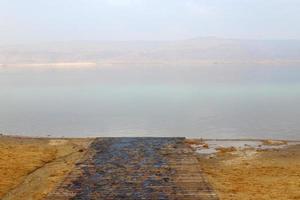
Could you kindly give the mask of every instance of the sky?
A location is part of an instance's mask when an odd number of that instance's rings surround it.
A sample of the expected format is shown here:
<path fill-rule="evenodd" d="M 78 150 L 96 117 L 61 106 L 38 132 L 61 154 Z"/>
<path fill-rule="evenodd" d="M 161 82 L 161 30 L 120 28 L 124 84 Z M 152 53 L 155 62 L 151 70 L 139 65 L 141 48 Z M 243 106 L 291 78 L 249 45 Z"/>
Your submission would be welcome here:
<path fill-rule="evenodd" d="M 0 44 L 11 44 L 40 42 L 86 40 L 177 40 L 210 36 L 226 38 L 257 39 L 300 39 L 300 0 L 294 0 L 25 0 L 0 0 Z"/>

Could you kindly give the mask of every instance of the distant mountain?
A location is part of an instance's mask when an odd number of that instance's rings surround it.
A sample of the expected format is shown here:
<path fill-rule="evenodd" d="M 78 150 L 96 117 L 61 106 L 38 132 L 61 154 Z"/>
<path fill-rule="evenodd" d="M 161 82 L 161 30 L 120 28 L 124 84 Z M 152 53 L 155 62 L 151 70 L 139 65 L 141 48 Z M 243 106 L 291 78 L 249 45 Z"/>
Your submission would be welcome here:
<path fill-rule="evenodd" d="M 136 41 L 124 42 L 120 41 L 112 42 L 102 42 L 86 41 L 53 43 L 28 45 L 0 46 L 0 66 L 7 66 L 19 64 L 26 64 L 73 63 L 94 63 L 98 65 L 192 65 L 211 64 L 234 63 L 258 63 L 291 62 L 300 62 L 300 40 L 250 40 L 224 39 L 208 37 L 209 38 L 197 38 L 188 40 L 163 42 L 157 41 Z"/>

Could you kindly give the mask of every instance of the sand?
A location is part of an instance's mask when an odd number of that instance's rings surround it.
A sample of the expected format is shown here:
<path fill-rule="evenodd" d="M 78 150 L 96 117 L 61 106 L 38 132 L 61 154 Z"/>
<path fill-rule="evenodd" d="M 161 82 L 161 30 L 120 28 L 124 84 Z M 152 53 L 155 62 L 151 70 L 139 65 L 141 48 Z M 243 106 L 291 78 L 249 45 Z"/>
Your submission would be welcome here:
<path fill-rule="evenodd" d="M 195 152 L 198 156 L 200 162 L 199 167 L 203 170 L 204 174 L 214 188 L 221 200 L 248 200 L 252 199 L 269 200 L 290 200 L 300 199 L 300 145 L 284 145 L 284 147 L 278 147 L 278 142 L 263 142 L 273 144 L 275 148 L 258 149 L 259 145 L 256 141 L 252 141 L 252 146 L 246 146 L 238 141 L 235 148 L 231 148 L 232 142 L 228 141 L 222 144 L 225 148 L 219 148 L 216 153 L 202 154 Z M 27 200 L 38 200 L 44 198 L 55 189 L 74 168 L 76 162 L 78 162 L 88 150 L 87 149 L 92 139 L 40 139 L 0 136 L 0 199 Z M 210 149 L 214 144 L 214 142 L 207 143 L 203 140 L 189 140 L 185 141 L 195 150 L 195 147 L 200 146 L 204 151 L 199 152 L 215 152 Z M 245 146 L 241 150 L 240 146 Z"/>
<path fill-rule="evenodd" d="M 0 136 L 0 199 L 15 199 L 13 200 L 21 199 L 33 199 L 35 200 L 42 199 L 57 186 L 64 177 L 70 172 L 76 161 L 80 159 L 85 152 L 90 140 L 88 139 L 40 139 Z"/>
<path fill-rule="evenodd" d="M 258 200 L 293 200 L 300 199 L 300 144 L 277 149 L 258 150 L 251 148 L 240 150 L 238 149 L 231 151 L 222 150 L 212 156 L 213 155 L 200 155 L 199 158 L 202 168 L 211 184 L 213 185 L 221 200 Z"/>

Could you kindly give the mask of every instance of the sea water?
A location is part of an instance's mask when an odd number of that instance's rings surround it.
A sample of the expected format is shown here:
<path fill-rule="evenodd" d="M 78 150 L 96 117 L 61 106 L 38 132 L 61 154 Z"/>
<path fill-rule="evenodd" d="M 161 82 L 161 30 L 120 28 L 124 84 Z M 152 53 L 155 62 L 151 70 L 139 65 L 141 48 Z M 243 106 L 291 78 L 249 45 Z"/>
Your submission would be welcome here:
<path fill-rule="evenodd" d="M 288 67 L 284 66 L 268 67 L 226 68 L 210 70 L 195 68 L 129 68 L 74 70 L 49 70 L 26 69 L 0 70 L 0 132 L 7 134 L 13 134 L 31 136 L 61 136 L 68 137 L 107 136 L 177 136 L 211 138 L 251 138 L 300 139 L 300 69 L 296 66 Z"/>

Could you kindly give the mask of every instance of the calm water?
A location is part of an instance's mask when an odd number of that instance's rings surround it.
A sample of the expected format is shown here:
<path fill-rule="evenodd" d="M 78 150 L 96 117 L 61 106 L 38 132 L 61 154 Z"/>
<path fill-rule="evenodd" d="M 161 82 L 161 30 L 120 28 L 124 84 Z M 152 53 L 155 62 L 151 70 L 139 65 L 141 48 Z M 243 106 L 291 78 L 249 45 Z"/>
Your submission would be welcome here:
<path fill-rule="evenodd" d="M 272 67 L 272 71 L 267 67 L 252 67 L 240 69 L 232 68 L 222 68 L 212 70 L 196 69 L 127 69 L 78 70 L 73 71 L 57 70 L 40 71 L 34 70 L 0 70 L 0 132 L 14 134 L 41 136 L 141 136 L 180 136 L 214 138 L 255 138 L 300 139 L 300 71 L 298 67 Z"/>

